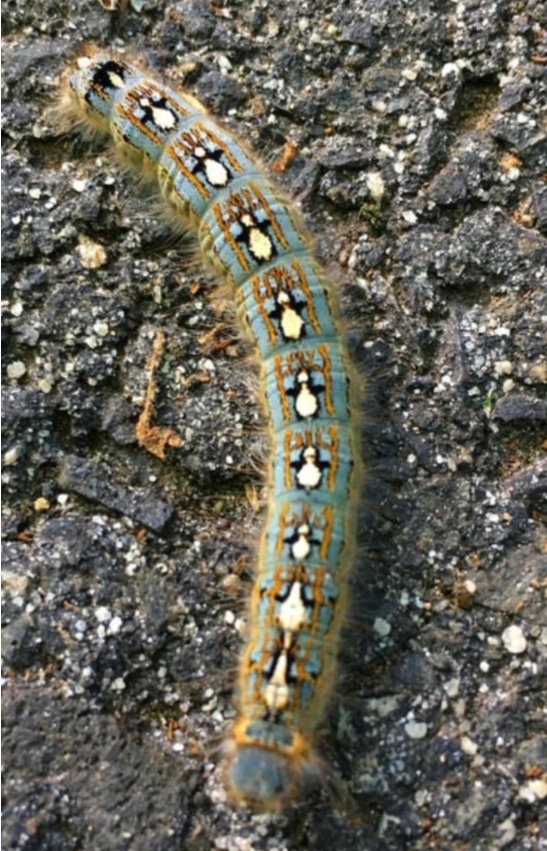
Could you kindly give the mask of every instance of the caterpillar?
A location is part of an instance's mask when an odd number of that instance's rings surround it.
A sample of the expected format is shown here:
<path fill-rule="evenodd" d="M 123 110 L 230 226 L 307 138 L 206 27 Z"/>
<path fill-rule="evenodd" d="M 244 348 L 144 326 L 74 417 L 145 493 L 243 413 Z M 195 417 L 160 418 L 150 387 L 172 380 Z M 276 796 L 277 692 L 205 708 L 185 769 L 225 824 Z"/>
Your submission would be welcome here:
<path fill-rule="evenodd" d="M 61 109 L 67 121 L 111 138 L 122 160 L 156 182 L 162 196 L 181 223 L 195 233 L 204 263 L 231 286 L 241 322 L 254 341 L 260 358 L 261 383 L 271 435 L 268 505 L 257 558 L 255 581 L 249 607 L 249 636 L 239 664 L 237 716 L 225 746 L 228 796 L 237 804 L 260 810 L 279 810 L 295 802 L 310 780 L 320 774 L 321 763 L 313 739 L 335 679 L 337 650 L 346 606 L 348 575 L 354 557 L 356 497 L 362 465 L 353 417 L 357 386 L 336 314 L 337 294 L 313 256 L 311 245 L 291 205 L 270 181 L 243 145 L 208 115 L 204 107 L 190 95 L 152 80 L 142 67 L 119 56 L 89 50 L 65 76 Z"/>

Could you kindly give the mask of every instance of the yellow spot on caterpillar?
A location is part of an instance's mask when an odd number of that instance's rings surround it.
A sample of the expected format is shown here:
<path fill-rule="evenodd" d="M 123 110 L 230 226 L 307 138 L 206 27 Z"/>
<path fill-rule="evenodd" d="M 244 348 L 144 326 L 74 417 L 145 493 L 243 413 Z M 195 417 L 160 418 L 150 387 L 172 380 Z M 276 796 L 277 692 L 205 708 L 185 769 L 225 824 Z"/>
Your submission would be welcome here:
<path fill-rule="evenodd" d="M 286 339 L 296 340 L 300 339 L 304 322 L 300 315 L 291 307 L 289 297 L 286 292 L 281 292 L 277 300 L 282 309 L 281 322 L 282 333 Z"/>
<path fill-rule="evenodd" d="M 273 672 L 264 691 L 264 695 L 267 705 L 271 710 L 280 711 L 284 710 L 288 704 L 289 694 L 289 689 L 287 683 L 287 676 L 288 662 L 287 653 L 285 650 L 280 653 Z"/>
<path fill-rule="evenodd" d="M 253 227 L 250 231 L 249 236 L 249 248 L 254 257 L 259 260 L 267 260 L 271 258 L 273 251 L 273 246 L 269 237 L 258 229 Z"/>
<path fill-rule="evenodd" d="M 109 72 L 108 76 L 111 83 L 114 88 L 120 88 L 124 85 L 123 80 L 119 75 L 114 72 Z"/>
<path fill-rule="evenodd" d="M 314 489 L 320 484 L 322 473 L 317 464 L 317 449 L 313 446 L 308 446 L 304 451 L 303 455 L 304 459 L 304 463 L 302 467 L 298 472 L 296 477 L 299 485 L 308 490 Z"/>
<path fill-rule="evenodd" d="M 176 124 L 176 120 L 174 114 L 169 110 L 154 105 L 149 98 L 142 97 L 139 102 L 142 107 L 150 107 L 154 124 L 161 130 L 166 130 L 173 129 Z"/>
<path fill-rule="evenodd" d="M 297 541 L 292 544 L 291 551 L 293 558 L 297 561 L 303 561 L 308 557 L 311 551 L 310 543 L 308 539 L 310 534 L 310 528 L 307 524 L 303 524 L 297 528 L 297 534 L 298 536 Z"/>
<path fill-rule="evenodd" d="M 207 179 L 210 185 L 222 187 L 226 186 L 228 182 L 228 173 L 224 165 L 213 159 L 207 158 L 205 161 L 205 171 Z"/>
<path fill-rule="evenodd" d="M 306 609 L 302 600 L 302 584 L 296 580 L 292 585 L 287 599 L 281 605 L 278 616 L 279 626 L 285 630 L 294 631 L 303 629 L 307 619 Z"/>
<path fill-rule="evenodd" d="M 301 417 L 306 418 L 314 416 L 318 410 L 318 402 L 316 396 L 309 390 L 309 375 L 307 371 L 303 370 L 297 375 L 297 381 L 301 386 L 295 401 L 295 407 L 297 412 Z"/>

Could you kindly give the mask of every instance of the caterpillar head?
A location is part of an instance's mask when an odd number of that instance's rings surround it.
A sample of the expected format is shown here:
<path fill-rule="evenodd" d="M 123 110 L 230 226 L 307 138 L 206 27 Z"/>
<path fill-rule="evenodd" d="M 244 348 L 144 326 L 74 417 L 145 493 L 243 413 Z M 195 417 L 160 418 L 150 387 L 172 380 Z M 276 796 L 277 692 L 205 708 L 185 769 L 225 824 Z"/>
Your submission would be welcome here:
<path fill-rule="evenodd" d="M 319 776 L 319 762 L 303 734 L 292 732 L 282 725 L 261 721 L 249 722 L 242 719 L 234 727 L 232 735 L 225 748 L 227 756 L 227 785 L 231 799 L 238 805 L 246 806 L 256 811 L 280 811 L 296 803 L 304 790 L 317 783 Z"/>

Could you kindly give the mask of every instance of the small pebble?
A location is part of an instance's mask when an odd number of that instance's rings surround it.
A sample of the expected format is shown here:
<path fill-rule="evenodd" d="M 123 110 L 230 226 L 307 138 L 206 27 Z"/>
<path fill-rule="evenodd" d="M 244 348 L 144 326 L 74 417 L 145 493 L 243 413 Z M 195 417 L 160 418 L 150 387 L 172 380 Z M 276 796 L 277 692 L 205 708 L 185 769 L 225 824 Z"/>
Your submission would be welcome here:
<path fill-rule="evenodd" d="M 380 172 L 376 171 L 377 172 L 371 172 L 366 175 L 366 182 L 372 199 L 378 203 L 380 202 L 385 193 L 386 187 L 384 181 Z"/>
<path fill-rule="evenodd" d="M 427 725 L 423 722 L 419 722 L 412 720 L 405 724 L 404 730 L 410 738 L 415 739 L 423 739 L 427 734 Z"/>
<path fill-rule="evenodd" d="M 95 616 L 99 623 L 105 623 L 111 619 L 111 612 L 107 607 L 101 606 L 96 609 Z"/>
<path fill-rule="evenodd" d="M 87 269 L 93 269 L 98 268 L 106 262 L 106 254 L 105 250 L 101 245 L 86 238 L 82 238 L 77 250 L 80 257 L 80 261 L 83 267 Z"/>
<path fill-rule="evenodd" d="M 372 106 L 373 110 L 381 114 L 386 112 L 387 108 L 387 104 L 383 101 L 378 99 L 372 102 Z"/>
<path fill-rule="evenodd" d="M 43 497 L 38 497 L 34 502 L 34 509 L 37 513 L 41 513 L 46 511 L 49 509 L 50 505 L 49 501 Z"/>
<path fill-rule="evenodd" d="M 114 616 L 110 622 L 108 626 L 108 631 L 107 629 L 109 635 L 115 635 L 121 630 L 123 623 L 122 619 L 118 616 Z"/>
<path fill-rule="evenodd" d="M 87 179 L 76 179 L 71 183 L 72 187 L 75 192 L 80 193 L 84 192 L 87 186 Z"/>
<path fill-rule="evenodd" d="M 374 631 L 379 635 L 383 637 L 387 636 L 391 631 L 391 625 L 385 620 L 381 618 L 376 618 L 374 622 L 373 627 Z"/>
<path fill-rule="evenodd" d="M 22 361 L 15 361 L 7 366 L 6 370 L 8 378 L 17 379 L 23 376 L 26 372 L 26 367 Z"/>
<path fill-rule="evenodd" d="M 97 320 L 94 324 L 92 328 L 95 334 L 101 337 L 106 337 L 109 333 L 109 327 L 107 323 L 103 321 Z"/>
<path fill-rule="evenodd" d="M 515 654 L 522 654 L 526 649 L 527 645 L 527 641 L 521 628 L 516 625 L 511 625 L 504 630 L 501 637 L 506 650 L 510 653 Z"/>
<path fill-rule="evenodd" d="M 495 374 L 499 376 L 506 375 L 510 375 L 513 371 L 513 365 L 511 361 L 507 360 L 503 360 L 499 361 L 496 361 L 494 365 L 494 370 Z"/>
<path fill-rule="evenodd" d="M 245 638 L 247 633 L 247 624 L 244 618 L 237 618 L 234 624 L 235 629 L 242 638 Z"/>
<path fill-rule="evenodd" d="M 402 70 L 401 75 L 407 80 L 411 82 L 416 80 L 418 75 L 417 71 L 412 68 L 406 68 Z"/>
<path fill-rule="evenodd" d="M 537 800 L 541 800 L 547 797 L 547 782 L 543 779 L 534 779 L 536 780 L 531 780 L 519 787 L 518 794 L 518 799 L 522 802 L 532 804 Z"/>
<path fill-rule="evenodd" d="M 405 221 L 410 224 L 416 224 L 417 222 L 417 217 L 413 210 L 407 210 L 402 212 L 402 216 Z"/>
<path fill-rule="evenodd" d="M 38 381 L 38 387 L 40 391 L 47 395 L 51 392 L 52 388 L 52 384 L 50 380 L 44 378 Z"/>
<path fill-rule="evenodd" d="M 499 840 L 499 847 L 502 848 L 512 843 L 516 836 L 516 827 L 512 818 L 510 817 L 503 822 L 499 824 L 499 829 L 501 833 L 501 836 Z"/>
<path fill-rule="evenodd" d="M 478 751 L 478 745 L 474 742 L 467 736 L 463 736 L 460 741 L 460 745 L 463 752 L 471 756 L 475 756 Z"/>
<path fill-rule="evenodd" d="M 542 800 L 547 798 L 547 780 L 543 779 L 529 780 L 528 786 L 531 792 L 532 792 L 536 799 Z"/>
<path fill-rule="evenodd" d="M 454 678 L 449 680 L 444 684 L 444 688 L 449 698 L 455 698 L 459 693 L 460 686 L 460 682 L 461 682 L 459 678 Z"/>
<path fill-rule="evenodd" d="M 3 462 L 5 466 L 11 466 L 17 462 L 19 455 L 19 451 L 17 447 L 12 448 L 7 450 L 4 454 L 3 458 Z"/>

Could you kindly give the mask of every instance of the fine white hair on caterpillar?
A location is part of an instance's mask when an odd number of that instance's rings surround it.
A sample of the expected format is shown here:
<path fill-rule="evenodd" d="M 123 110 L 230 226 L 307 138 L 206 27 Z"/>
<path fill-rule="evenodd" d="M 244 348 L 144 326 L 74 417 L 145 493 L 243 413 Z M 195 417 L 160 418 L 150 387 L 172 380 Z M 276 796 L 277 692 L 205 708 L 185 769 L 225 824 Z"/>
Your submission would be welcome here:
<path fill-rule="evenodd" d="M 203 261 L 232 287 L 239 315 L 252 334 L 261 364 L 261 391 L 265 397 L 271 452 L 268 463 L 269 501 L 257 557 L 254 586 L 249 606 L 249 636 L 240 661 L 238 683 L 238 714 L 225 746 L 227 788 L 234 802 L 260 810 L 278 810 L 295 802 L 310 778 L 319 775 L 321 763 L 314 749 L 314 735 L 335 682 L 337 649 L 346 608 L 348 577 L 354 559 L 357 505 L 362 469 L 356 399 L 358 386 L 337 317 L 335 292 L 316 260 L 294 210 L 241 143 L 216 122 L 192 96 L 154 81 L 139 65 L 110 53 L 88 51 L 64 78 L 61 111 L 67 121 L 111 138 L 123 161 L 156 180 L 162 197 L 181 223 L 195 232 Z"/>

